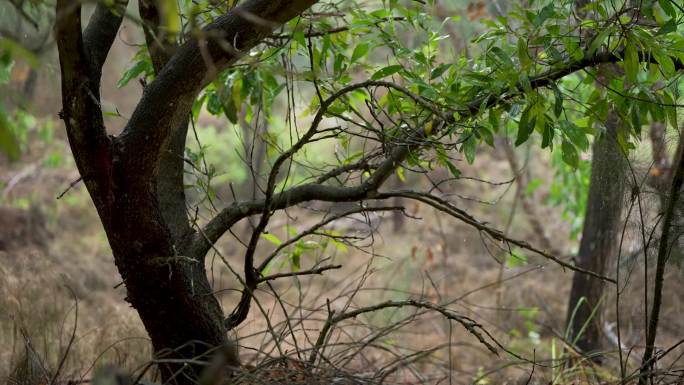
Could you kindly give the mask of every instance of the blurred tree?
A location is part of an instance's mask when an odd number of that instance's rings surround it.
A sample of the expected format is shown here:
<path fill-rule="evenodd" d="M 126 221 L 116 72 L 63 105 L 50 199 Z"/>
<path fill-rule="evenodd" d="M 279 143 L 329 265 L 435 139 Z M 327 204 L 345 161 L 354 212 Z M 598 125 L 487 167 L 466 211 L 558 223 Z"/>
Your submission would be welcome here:
<path fill-rule="evenodd" d="M 622 209 L 628 182 L 627 177 L 628 166 L 627 153 L 620 147 L 620 137 L 628 135 L 614 108 L 610 107 L 605 124 L 605 130 L 597 135 L 592 150 L 591 176 L 581 239 L 577 260 L 578 266 L 604 275 L 608 269 L 608 264 L 617 258 L 622 218 Z M 566 319 L 566 338 L 584 354 L 591 356 L 595 361 L 600 362 L 602 358 L 601 352 L 602 346 L 604 282 L 582 274 L 574 274 L 568 304 Z M 620 70 L 618 66 L 603 64 L 597 73 L 597 87 L 605 86 L 612 77 L 618 76 Z M 581 22 L 596 15 L 588 8 L 589 0 L 577 0 L 576 5 Z M 640 19 L 639 14 L 631 16 Z"/>
<path fill-rule="evenodd" d="M 577 265 L 605 276 L 610 261 L 614 261 L 617 255 L 622 219 L 622 209 L 624 205 L 627 182 L 627 164 L 626 155 L 619 146 L 618 135 L 624 135 L 621 131 L 621 123 L 615 115 L 611 113 L 606 124 L 606 131 L 597 137 L 592 148 L 592 156 L 591 177 L 583 229 L 577 259 Z M 605 282 L 580 273 L 574 273 L 567 310 L 566 333 L 568 340 L 579 348 L 582 353 L 593 357 L 597 362 L 601 359 L 603 320 L 602 313 Z"/>

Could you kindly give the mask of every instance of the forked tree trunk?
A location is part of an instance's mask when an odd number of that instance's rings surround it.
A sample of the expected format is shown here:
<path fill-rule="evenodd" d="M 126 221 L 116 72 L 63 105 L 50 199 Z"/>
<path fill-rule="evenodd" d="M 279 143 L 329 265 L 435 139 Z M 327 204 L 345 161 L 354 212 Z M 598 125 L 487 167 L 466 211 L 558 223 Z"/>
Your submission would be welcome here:
<path fill-rule="evenodd" d="M 206 248 L 193 248 L 191 240 L 200 236 L 191 227 L 187 217 L 183 181 L 183 161 L 188 117 L 197 94 L 215 75 L 261 41 L 273 28 L 293 18 L 314 4 L 316 0 L 249 0 L 207 27 L 213 34 L 201 42 L 190 38 L 182 47 L 148 44 L 157 75 L 148 86 L 122 134 L 114 138 L 106 134 L 100 102 L 100 83 L 103 65 L 120 26 L 128 1 L 99 2 L 85 30 L 82 29 L 80 1 L 58 0 L 55 33 L 60 57 L 63 109 L 60 115 L 64 120 L 71 148 L 79 171 L 94 203 L 108 238 L 116 264 L 125 284 L 128 302 L 136 309 L 151 339 L 164 381 L 181 384 L 197 384 L 203 366 L 195 363 L 210 360 L 218 349 L 228 367 L 239 365 L 236 343 L 228 340 L 223 311 L 213 293 L 205 271 Z M 140 4 L 141 16 L 145 23 L 146 38 L 152 38 L 159 23 L 156 2 L 142 0 Z M 232 44 L 233 50 L 226 50 L 224 42 Z"/>
<path fill-rule="evenodd" d="M 584 224 L 577 263 L 581 268 L 605 275 L 608 263 L 617 251 L 619 231 L 626 185 L 625 177 L 627 168 L 625 156 L 621 149 L 616 137 L 620 130 L 618 117 L 611 112 L 606 123 L 606 132 L 594 141 L 590 184 Z M 601 315 L 600 306 L 604 290 L 604 281 L 584 274 L 574 273 L 568 306 L 566 322 L 569 338 L 583 354 L 595 353 L 601 350 Z"/>

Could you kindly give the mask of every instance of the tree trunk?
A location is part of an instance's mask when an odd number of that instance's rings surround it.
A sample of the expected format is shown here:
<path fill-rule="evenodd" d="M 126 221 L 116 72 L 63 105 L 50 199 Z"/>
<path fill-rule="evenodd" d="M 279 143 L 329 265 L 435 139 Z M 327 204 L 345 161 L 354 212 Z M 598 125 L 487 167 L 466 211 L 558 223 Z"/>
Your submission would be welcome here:
<path fill-rule="evenodd" d="M 116 264 L 126 285 L 127 293 L 126 299 L 137 311 L 151 339 L 157 359 L 162 361 L 159 366 L 165 381 L 171 380 L 177 371 L 184 370 L 173 382 L 184 383 L 198 379 L 202 367 L 177 363 L 163 363 L 164 358 L 181 359 L 193 359 L 197 361 L 208 361 L 216 348 L 227 348 L 233 353 L 227 363 L 233 366 L 240 365 L 235 344 L 228 341 L 224 324 L 224 315 L 207 278 L 204 263 L 204 256 L 188 255 L 182 247 L 183 241 L 173 236 L 171 227 L 162 213 L 162 206 L 157 193 L 157 184 L 140 179 L 129 171 L 129 166 L 114 164 L 112 173 L 115 199 L 111 211 L 99 209 L 112 250 Z"/>
<path fill-rule="evenodd" d="M 126 286 L 128 302 L 137 310 L 150 337 L 165 383 L 197 384 L 203 366 L 194 362 L 215 360 L 211 356 L 220 356 L 229 367 L 239 365 L 236 344 L 227 338 L 224 314 L 209 284 L 204 265 L 207 248 L 192 252 L 190 239 L 198 236 L 187 219 L 183 183 L 183 155 L 188 117 L 197 94 L 213 77 L 270 34 L 275 25 L 280 25 L 298 15 L 314 4 L 316 0 L 253 0 L 245 2 L 208 26 L 217 38 L 201 41 L 190 39 L 181 47 L 150 44 L 150 50 L 157 72 L 155 80 L 146 86 L 142 98 L 122 134 L 115 138 L 106 134 L 100 102 L 100 83 L 103 65 L 121 24 L 128 0 L 117 0 L 112 4 L 99 2 L 84 31 L 82 27 L 80 2 L 57 0 L 55 33 L 60 59 L 63 109 L 60 115 L 64 121 L 76 164 L 101 219 L 118 268 Z M 148 40 L 154 36 L 158 22 L 155 2 L 141 1 L 140 8 Z M 257 23 L 243 15 L 253 15 L 270 23 Z M 236 50 L 226 50 L 223 41 L 229 41 Z M 207 66 L 203 53 L 209 55 L 211 67 Z"/>
<path fill-rule="evenodd" d="M 660 198 L 660 211 L 664 212 L 667 208 L 669 197 L 665 192 L 669 191 L 676 169 L 675 165 L 680 153 L 682 150 L 680 136 L 680 143 L 672 160 L 668 159 L 667 136 L 666 124 L 661 122 L 654 122 L 651 126 L 649 134 L 651 141 L 653 163 L 647 181 L 649 185 L 653 188 Z M 681 240 L 677 240 L 672 246 L 668 260 L 679 267 L 682 270 L 684 270 L 684 246 Z M 684 208 L 682 203 L 677 203 L 675 219 L 677 218 L 672 225 L 672 236 L 675 237 L 684 227 L 682 212 Z"/>
<path fill-rule="evenodd" d="M 619 129 L 619 121 L 616 115 L 611 112 L 606 123 L 606 132 L 594 141 L 590 186 L 583 230 L 577 263 L 581 268 L 605 275 L 608 263 L 617 250 L 619 230 L 622 214 L 623 198 L 625 193 L 626 159 L 616 139 Z M 603 294 L 604 282 L 600 280 L 584 274 L 574 273 L 567 314 L 566 324 L 570 341 L 575 343 L 576 347 L 585 354 L 595 353 L 601 350 L 601 319 L 600 304 Z"/>
<path fill-rule="evenodd" d="M 680 230 L 676 228 L 681 208 L 681 201 L 680 197 L 684 183 L 684 142 L 681 136 L 674 164 L 674 169 L 671 184 L 664 211 L 661 234 L 659 241 L 655 276 L 654 278 L 653 301 L 650 316 L 647 320 L 646 345 L 641 363 L 638 385 L 645 385 L 653 382 L 654 374 L 653 370 L 658 358 L 654 357 L 656 336 L 659 322 L 664 282 L 665 266 L 670 256 L 673 244 L 679 241 L 682 234 Z"/>

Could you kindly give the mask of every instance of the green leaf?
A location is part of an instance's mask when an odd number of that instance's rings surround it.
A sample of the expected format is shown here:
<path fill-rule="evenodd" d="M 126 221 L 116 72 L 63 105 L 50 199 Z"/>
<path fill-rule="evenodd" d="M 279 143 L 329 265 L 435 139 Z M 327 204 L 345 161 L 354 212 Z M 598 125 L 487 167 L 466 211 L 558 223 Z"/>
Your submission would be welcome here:
<path fill-rule="evenodd" d="M 671 2 L 675 1 L 677 0 L 658 0 L 658 2 L 661 7 L 666 14 L 671 17 L 670 21 L 673 21 L 677 16 L 676 9 L 672 6 Z"/>
<path fill-rule="evenodd" d="M 238 124 L 237 108 L 235 104 L 232 99 L 230 99 L 226 101 L 226 102 L 223 106 L 223 111 L 225 115 L 230 122 L 234 124 Z"/>
<path fill-rule="evenodd" d="M 468 163 L 471 164 L 474 162 L 476 152 L 477 144 L 477 140 L 472 136 L 462 144 L 461 150 L 464 154 Z"/>
<path fill-rule="evenodd" d="M 333 238 L 330 238 L 330 241 L 333 246 L 339 251 L 342 252 L 347 252 L 348 250 L 348 246 L 343 243 Z"/>
<path fill-rule="evenodd" d="M 283 243 L 282 242 L 279 238 L 274 235 L 270 233 L 262 233 L 261 236 L 263 238 L 277 246 L 279 246 Z"/>
<path fill-rule="evenodd" d="M 678 31 L 677 30 L 677 22 L 676 18 L 672 18 L 662 26 L 659 29 L 656 33 L 656 37 L 658 35 L 663 35 L 669 33 Z"/>
<path fill-rule="evenodd" d="M 493 133 L 488 125 L 483 125 L 478 127 L 475 133 L 478 137 L 479 138 L 483 139 L 486 144 L 492 147 L 494 147 L 494 138 Z"/>
<path fill-rule="evenodd" d="M 526 72 L 524 72 L 520 74 L 520 83 L 525 93 L 529 93 L 532 91 L 531 84 L 529 77 Z"/>
<path fill-rule="evenodd" d="M 554 94 L 555 101 L 554 104 L 554 115 L 555 115 L 557 119 L 562 114 L 563 108 L 563 97 L 560 90 L 556 84 L 552 82 L 552 86 Z"/>
<path fill-rule="evenodd" d="M 538 188 L 545 183 L 542 179 L 538 178 L 534 178 L 529 182 L 525 192 L 525 195 L 531 197 Z"/>
<path fill-rule="evenodd" d="M 219 95 L 214 92 L 213 92 L 208 95 L 206 107 L 208 112 L 213 115 L 218 115 L 221 111 L 223 107 L 223 104 Z"/>
<path fill-rule="evenodd" d="M 528 259 L 526 255 L 520 252 L 521 251 L 517 249 L 513 251 L 512 251 L 507 259 L 506 264 L 508 268 L 510 268 L 523 267 L 527 265 Z"/>
<path fill-rule="evenodd" d="M 357 45 L 353 52 L 351 60 L 352 64 L 353 63 L 360 59 L 368 54 L 370 47 L 368 43 L 362 43 L 358 45 Z"/>
<path fill-rule="evenodd" d="M 13 131 L 11 122 L 9 120 L 4 111 L 0 110 L 0 151 L 8 155 L 11 160 L 18 160 L 20 153 L 19 148 L 19 144 L 16 136 Z"/>
<path fill-rule="evenodd" d="M 639 60 L 638 53 L 636 47 L 632 42 L 628 42 L 625 51 L 624 63 L 624 67 L 627 78 L 630 82 L 636 82 L 639 70 Z"/>
<path fill-rule="evenodd" d="M 527 69 L 533 64 L 532 59 L 530 56 L 527 42 L 525 39 L 519 38 L 517 44 L 517 55 L 523 70 Z"/>
<path fill-rule="evenodd" d="M 613 31 L 613 28 L 609 27 L 604 29 L 599 32 L 599 34 L 595 36 L 591 43 L 589 52 L 590 54 L 594 54 L 600 47 L 605 41 L 608 37 Z"/>
<path fill-rule="evenodd" d="M 674 74 L 675 70 L 675 66 L 673 61 L 670 56 L 666 53 L 662 51 L 653 51 L 652 53 L 657 62 L 659 63 L 661 68 L 666 75 L 670 75 Z"/>
<path fill-rule="evenodd" d="M 14 65 L 14 61 L 9 53 L 7 52 L 0 57 L 0 85 L 9 83 L 11 79 L 11 75 L 12 69 Z"/>
<path fill-rule="evenodd" d="M 143 59 L 135 63 L 129 70 L 125 71 L 121 79 L 117 83 L 117 87 L 121 88 L 125 86 L 134 78 L 141 74 L 151 73 L 151 65 L 148 61 Z"/>
<path fill-rule="evenodd" d="M 664 103 L 668 105 L 664 107 L 668 119 L 670 124 L 674 128 L 678 128 L 677 117 L 677 110 L 675 106 L 675 101 L 671 95 L 667 92 L 664 92 L 663 97 Z"/>
<path fill-rule="evenodd" d="M 488 117 L 488 121 L 490 125 L 492 132 L 496 133 L 499 131 L 500 121 L 500 116 L 501 112 L 500 109 L 496 108 L 490 108 L 489 110 Z"/>
<path fill-rule="evenodd" d="M 196 122 L 198 118 L 202 108 L 207 98 L 207 94 L 203 92 L 202 96 L 195 100 L 192 107 L 192 117 Z"/>
<path fill-rule="evenodd" d="M 536 124 L 536 116 L 530 119 L 530 113 L 532 106 L 532 104 L 526 108 L 521 117 L 519 123 L 518 128 L 518 132 L 517 137 L 515 142 L 515 146 L 518 146 L 527 141 L 531 134 Z"/>
<path fill-rule="evenodd" d="M 460 178 L 462 174 L 460 170 L 454 165 L 449 161 L 447 159 L 446 165 L 450 172 L 452 174 L 454 178 L 458 179 Z"/>
<path fill-rule="evenodd" d="M 547 19 L 553 16 L 555 12 L 554 9 L 554 4 L 555 3 L 551 2 L 540 10 L 539 14 L 537 16 L 534 20 L 534 23 L 535 27 L 538 27 L 544 23 Z"/>
<path fill-rule="evenodd" d="M 490 49 L 490 53 L 494 55 L 501 66 L 508 68 L 513 67 L 513 63 L 509 55 L 500 48 L 495 46 Z"/>
<path fill-rule="evenodd" d="M 293 40 L 303 47 L 306 47 L 306 40 L 305 36 L 304 31 L 300 30 L 298 30 L 293 33 Z"/>
<path fill-rule="evenodd" d="M 333 68 L 334 73 L 337 74 L 341 73 L 346 67 L 345 65 L 345 61 L 346 57 L 342 54 L 336 53 Z"/>
<path fill-rule="evenodd" d="M 371 76 L 371 80 L 378 80 L 396 73 L 402 70 L 404 68 L 400 65 L 392 65 L 385 67 L 377 71 Z"/>
<path fill-rule="evenodd" d="M 575 146 L 581 150 L 586 151 L 589 147 L 589 141 L 586 134 L 580 127 L 569 121 L 561 121 L 561 127 L 567 139 Z"/>
<path fill-rule="evenodd" d="M 178 4 L 176 0 L 158 0 L 157 5 L 159 9 L 161 23 L 167 34 L 166 38 L 170 42 L 174 40 L 176 35 L 181 31 L 181 24 L 180 13 L 178 8 Z"/>
<path fill-rule="evenodd" d="M 573 144 L 566 140 L 563 140 L 561 148 L 562 152 L 562 158 L 564 162 L 570 166 L 575 169 L 579 166 L 579 156 L 577 150 Z"/>
<path fill-rule="evenodd" d="M 546 124 L 544 128 L 542 142 L 541 148 L 546 148 L 550 146 L 553 142 L 553 138 L 555 132 L 552 125 L 548 124 Z"/>
<path fill-rule="evenodd" d="M 438 78 L 452 66 L 452 64 L 448 63 L 444 63 L 437 67 L 433 69 L 432 68 L 430 79 L 432 80 Z"/>
<path fill-rule="evenodd" d="M 640 135 L 641 131 L 642 123 L 639 108 L 639 104 L 635 103 L 631 106 L 630 113 L 630 118 L 632 127 L 636 135 Z"/>
<path fill-rule="evenodd" d="M 397 176 L 402 183 L 405 183 L 406 181 L 404 168 L 400 167 L 397 167 L 395 170 Z"/>
<path fill-rule="evenodd" d="M 299 270 L 301 266 L 301 257 L 305 251 L 305 249 L 302 245 L 301 241 L 295 244 L 295 246 L 290 255 L 290 259 L 294 268 L 294 270 Z"/>
<path fill-rule="evenodd" d="M 28 65 L 35 69 L 40 66 L 40 61 L 38 57 L 32 52 L 25 48 L 20 44 L 10 39 L 4 37 L 0 37 L 0 52 L 4 52 L 11 58 L 20 58 L 24 60 Z"/>

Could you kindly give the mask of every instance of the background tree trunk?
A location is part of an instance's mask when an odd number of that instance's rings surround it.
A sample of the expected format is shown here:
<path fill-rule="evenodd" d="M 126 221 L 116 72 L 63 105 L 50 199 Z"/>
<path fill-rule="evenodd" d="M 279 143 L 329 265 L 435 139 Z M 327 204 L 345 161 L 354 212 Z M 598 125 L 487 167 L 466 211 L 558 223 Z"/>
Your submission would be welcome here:
<path fill-rule="evenodd" d="M 606 132 L 594 141 L 590 185 L 582 236 L 576 264 L 581 268 L 605 275 L 608 263 L 617 251 L 619 230 L 622 214 L 622 209 L 626 186 L 625 180 L 627 167 L 625 156 L 620 147 L 617 138 L 620 123 L 617 116 L 611 112 L 606 123 Z M 599 308 L 604 289 L 604 282 L 585 274 L 574 273 L 568 306 L 566 323 L 569 339 L 584 353 L 593 353 L 601 350 L 601 313 Z"/>
<path fill-rule="evenodd" d="M 680 138 L 676 157 L 673 163 L 674 167 L 669 192 L 664 209 L 661 234 L 659 241 L 653 292 L 653 302 L 647 322 L 645 350 L 642 358 L 639 376 L 639 385 L 653 384 L 654 370 L 658 357 L 654 357 L 656 337 L 657 333 L 662 302 L 665 270 L 674 243 L 678 242 L 682 235 L 681 230 L 676 228 L 681 208 L 681 201 L 680 197 L 684 183 L 684 141 Z"/>
<path fill-rule="evenodd" d="M 652 157 L 653 161 L 647 181 L 659 197 L 660 211 L 664 212 L 667 207 L 669 198 L 668 193 L 676 170 L 675 165 L 681 151 L 681 132 L 680 135 L 680 143 L 677 147 L 676 153 L 670 161 L 668 153 L 667 133 L 666 124 L 661 122 L 654 122 L 651 126 L 649 133 L 651 141 Z M 684 270 L 684 246 L 681 240 L 678 240 L 672 244 L 668 261 L 678 266 L 680 270 Z M 682 212 L 684 209 L 683 205 L 680 201 L 675 208 L 677 211 L 676 219 L 672 225 L 673 237 L 680 233 L 684 227 Z"/>

